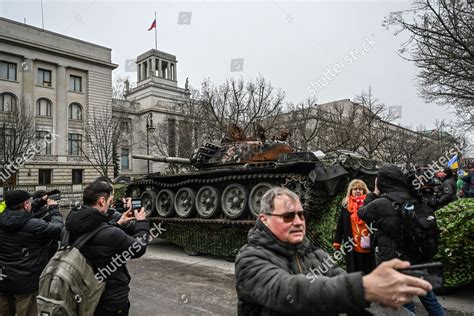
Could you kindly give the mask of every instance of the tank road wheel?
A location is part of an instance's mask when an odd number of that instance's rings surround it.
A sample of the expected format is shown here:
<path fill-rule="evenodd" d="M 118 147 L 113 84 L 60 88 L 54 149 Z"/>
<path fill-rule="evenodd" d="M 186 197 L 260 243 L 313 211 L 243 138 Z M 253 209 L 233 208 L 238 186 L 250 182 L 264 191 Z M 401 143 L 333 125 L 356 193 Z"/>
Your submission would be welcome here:
<path fill-rule="evenodd" d="M 155 211 L 155 204 L 156 194 L 154 191 L 150 190 L 146 190 L 146 191 L 142 193 L 140 197 L 142 201 L 142 205 L 147 213 L 149 213 L 152 215 L 154 215 Z"/>
<path fill-rule="evenodd" d="M 156 205 L 156 209 L 158 214 L 163 217 L 171 217 L 175 212 L 174 205 L 174 201 L 175 195 L 171 190 L 165 189 L 163 189 L 158 192 L 155 205 Z"/>
<path fill-rule="evenodd" d="M 263 182 L 261 182 L 254 186 L 250 192 L 249 201 L 249 206 L 251 214 L 255 217 L 257 217 L 260 211 L 260 205 L 261 199 L 265 192 L 273 187 L 273 185 L 269 183 Z"/>
<path fill-rule="evenodd" d="M 227 186 L 224 190 L 221 197 L 222 207 L 223 212 L 231 219 L 236 219 L 242 216 L 246 209 L 248 197 L 248 190 L 242 185 L 234 183 Z"/>
<path fill-rule="evenodd" d="M 192 189 L 187 187 L 183 187 L 176 193 L 174 201 L 174 207 L 176 212 L 179 217 L 183 218 L 187 218 L 192 216 L 195 206 L 195 191 Z"/>
<path fill-rule="evenodd" d="M 196 208 L 199 215 L 203 218 L 211 218 L 217 214 L 220 206 L 220 196 L 219 192 L 216 187 L 210 186 L 204 186 L 197 192 L 196 199 Z"/>
<path fill-rule="evenodd" d="M 300 198 L 301 203 L 303 207 L 305 207 L 308 196 L 309 188 L 307 181 L 304 180 L 299 177 L 290 177 L 292 178 L 288 178 L 283 186 L 284 187 L 292 191 L 297 194 Z"/>

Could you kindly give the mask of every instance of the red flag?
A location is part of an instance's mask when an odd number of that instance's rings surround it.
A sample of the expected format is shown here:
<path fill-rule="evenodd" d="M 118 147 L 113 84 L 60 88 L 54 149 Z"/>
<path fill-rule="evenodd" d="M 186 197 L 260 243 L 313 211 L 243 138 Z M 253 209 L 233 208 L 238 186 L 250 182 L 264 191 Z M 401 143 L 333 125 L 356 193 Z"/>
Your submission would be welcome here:
<path fill-rule="evenodd" d="M 154 28 L 156 28 L 156 18 L 152 23 L 148 30 L 149 31 L 153 29 Z"/>

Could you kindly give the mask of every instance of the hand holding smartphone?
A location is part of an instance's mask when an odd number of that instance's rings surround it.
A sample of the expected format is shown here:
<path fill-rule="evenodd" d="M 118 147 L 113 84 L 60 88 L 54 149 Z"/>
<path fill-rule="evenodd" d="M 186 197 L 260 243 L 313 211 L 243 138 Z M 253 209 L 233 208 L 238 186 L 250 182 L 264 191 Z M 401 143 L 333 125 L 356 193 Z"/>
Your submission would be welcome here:
<path fill-rule="evenodd" d="M 431 263 L 412 265 L 408 268 L 398 270 L 399 272 L 425 280 L 431 284 L 433 289 L 437 289 L 442 287 L 443 275 L 443 267 L 442 263 L 438 262 L 433 262 Z"/>

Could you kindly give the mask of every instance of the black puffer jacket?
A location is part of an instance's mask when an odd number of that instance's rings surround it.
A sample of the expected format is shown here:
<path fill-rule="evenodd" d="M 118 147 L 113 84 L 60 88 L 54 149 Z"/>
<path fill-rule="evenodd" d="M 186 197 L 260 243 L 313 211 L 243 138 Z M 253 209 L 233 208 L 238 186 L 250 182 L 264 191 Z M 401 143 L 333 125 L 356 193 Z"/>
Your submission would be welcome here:
<path fill-rule="evenodd" d="M 336 315 L 340 312 L 360 310 L 365 307 L 364 292 L 362 284 L 362 276 L 360 272 L 348 274 L 330 261 L 327 253 L 320 249 L 315 247 L 306 239 L 300 245 L 291 245 L 281 242 L 261 221 L 257 220 L 256 224 L 248 233 L 248 244 L 242 247 L 235 262 L 236 287 L 239 301 L 238 306 L 238 314 L 247 316 L 252 315 Z M 314 274 L 310 273 L 311 268 Z"/>
<path fill-rule="evenodd" d="M 39 276 L 49 260 L 49 243 L 59 240 L 61 230 L 64 226 L 64 220 L 58 211 L 52 216 L 49 223 L 41 219 L 33 218 L 32 214 L 24 210 L 10 210 L 6 209 L 0 216 L 0 263 L 1 273 L 7 277 L 0 277 L 0 293 L 19 294 L 29 293 L 37 290 L 39 286 Z"/>
<path fill-rule="evenodd" d="M 102 309 L 112 311 L 121 309 L 128 305 L 128 300 L 130 276 L 124 263 L 127 258 L 136 258 L 140 257 L 145 253 L 148 239 L 149 224 L 148 220 L 138 221 L 133 226 L 134 231 L 132 236 L 127 235 L 123 230 L 116 226 L 109 223 L 110 218 L 96 209 L 85 206 L 81 206 L 72 209 L 66 220 L 66 228 L 71 235 L 70 243 L 81 235 L 94 229 L 100 225 L 104 225 L 104 229 L 98 232 L 86 245 L 81 248 L 81 252 L 91 264 L 98 279 L 104 279 L 106 283 L 105 290 L 98 305 Z"/>
<path fill-rule="evenodd" d="M 368 193 L 363 205 L 358 209 L 358 216 L 368 224 L 376 229 L 374 241 L 371 243 L 374 249 L 376 264 L 378 265 L 384 261 L 390 260 L 394 258 L 407 259 L 401 250 L 401 229 L 402 221 L 401 212 L 394 207 L 393 202 L 382 196 L 387 195 L 396 202 L 402 204 L 406 201 L 415 199 L 410 194 L 403 174 L 399 168 L 393 165 L 386 165 L 380 168 L 378 178 L 378 186 L 381 193 L 380 198 L 373 193 Z"/>
<path fill-rule="evenodd" d="M 438 207 L 441 207 L 448 204 L 453 201 L 457 200 L 457 192 L 455 180 L 453 176 L 451 175 L 452 176 L 448 176 L 443 180 L 442 187 L 443 191 L 442 194 L 439 199 L 438 203 Z"/>

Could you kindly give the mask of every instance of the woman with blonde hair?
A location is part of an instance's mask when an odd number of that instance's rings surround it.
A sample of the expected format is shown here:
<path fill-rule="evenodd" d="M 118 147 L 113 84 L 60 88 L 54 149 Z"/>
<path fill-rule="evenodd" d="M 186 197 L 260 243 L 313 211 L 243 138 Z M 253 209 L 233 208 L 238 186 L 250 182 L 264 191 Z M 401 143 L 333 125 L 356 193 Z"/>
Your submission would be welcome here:
<path fill-rule="evenodd" d="M 338 221 L 333 244 L 334 248 L 341 251 L 346 257 L 347 272 L 363 271 L 366 274 L 370 273 L 375 267 L 374 257 L 370 249 L 370 234 L 365 222 L 358 217 L 357 212 L 359 207 L 363 205 L 366 195 L 368 192 L 368 188 L 364 181 L 357 179 L 353 179 L 349 184 L 347 188 L 347 192 L 342 202 L 342 207 Z"/>

